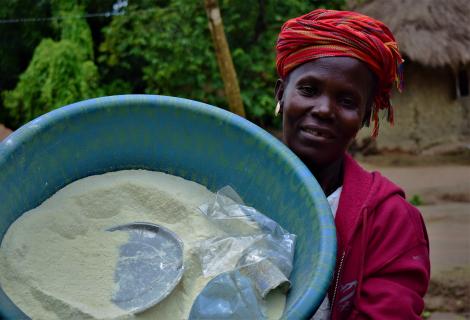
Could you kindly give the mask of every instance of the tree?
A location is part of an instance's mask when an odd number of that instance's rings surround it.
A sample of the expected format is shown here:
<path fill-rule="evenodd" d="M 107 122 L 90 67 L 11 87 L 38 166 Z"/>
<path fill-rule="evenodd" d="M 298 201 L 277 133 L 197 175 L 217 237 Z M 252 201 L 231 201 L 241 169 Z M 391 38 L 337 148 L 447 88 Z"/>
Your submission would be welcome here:
<path fill-rule="evenodd" d="M 93 44 L 89 27 L 84 19 L 69 18 L 58 21 L 58 26 L 61 36 L 61 41 L 55 41 L 47 38 L 42 40 L 34 52 L 33 58 L 25 72 L 21 75 L 18 83 L 14 90 L 3 92 L 5 107 L 10 110 L 10 114 L 18 124 L 28 121 L 48 111 L 70 103 L 99 95 L 98 70 L 93 61 Z M 54 11 L 57 16 L 72 17 L 83 15 L 84 9 L 73 1 L 58 1 L 53 3 Z"/>
<path fill-rule="evenodd" d="M 197 100 L 211 102 L 220 102 L 224 101 L 222 80 L 218 74 L 216 61 L 211 42 L 206 18 L 202 1 L 174 0 L 168 4 L 164 4 L 160 7 L 149 7 L 134 5 L 129 6 L 125 15 L 114 17 L 112 23 L 104 29 L 105 39 L 100 48 L 101 54 L 99 61 L 103 76 L 105 94 L 128 93 L 149 93 L 180 96 Z"/>
<path fill-rule="evenodd" d="M 203 0 L 167 0 L 151 6 L 145 1 L 133 1 L 123 16 L 114 17 L 112 23 L 104 29 L 104 41 L 101 46 L 99 61 L 103 76 L 105 94 L 128 93 L 152 93 L 184 97 L 201 101 L 227 108 L 222 81 L 207 24 Z M 298 16 L 320 6 L 339 8 L 343 5 L 344 0 L 329 1 L 325 0 L 264 0 L 252 1 L 220 0 L 220 6 L 224 20 L 225 31 L 239 80 L 242 98 L 249 119 L 263 125 L 272 125 L 274 121 L 274 85 L 277 78 L 275 68 L 275 42 L 282 23 L 290 17 Z"/>
<path fill-rule="evenodd" d="M 0 7 L 0 19 L 10 21 L 10 23 L 4 23 L 0 24 L 0 92 L 6 90 L 10 90 L 14 88 L 19 79 L 20 74 L 26 69 L 34 51 L 37 46 L 43 37 L 51 37 L 55 34 L 49 23 L 37 23 L 31 22 L 25 23 L 15 22 L 14 19 L 29 17 L 46 17 L 51 15 L 51 6 L 50 1 L 40 0 L 17 0 L 15 1 L 3 1 Z M 5 123 L 12 127 L 11 120 L 3 105 L 3 101 L 0 98 L 0 123 Z"/>
<path fill-rule="evenodd" d="M 225 94 L 227 98 L 227 102 L 230 110 L 235 113 L 245 118 L 245 112 L 240 94 L 239 84 L 226 38 L 223 26 L 222 18 L 217 0 L 205 0 L 205 7 L 209 22 L 209 27 L 212 37 L 220 73 L 224 83 Z"/>
<path fill-rule="evenodd" d="M 205 12 L 203 0 L 131 0 L 120 17 L 88 19 L 89 24 L 83 19 L 68 19 L 48 22 L 0 25 L 0 33 L 4 35 L 0 57 L 0 80 L 3 102 L 15 123 L 6 123 L 11 127 L 15 127 L 36 116 L 59 106 L 98 95 L 108 95 L 122 93 L 148 93 L 178 96 L 206 102 L 227 109 L 223 83 L 218 67 Z M 220 7 L 224 20 L 224 27 L 238 77 L 243 102 L 248 118 L 261 125 L 270 126 L 278 120 L 272 116 L 275 103 L 273 89 L 276 79 L 274 46 L 282 23 L 288 18 L 300 15 L 320 6 L 339 9 L 346 0 L 255 0 L 251 1 L 219 0 Z M 17 17 L 44 17 L 69 15 L 80 16 L 85 12 L 93 13 L 110 11 L 117 0 L 14 0 L 9 0 L 0 9 L 0 18 L 5 19 Z M 25 70 L 34 49 L 34 56 Z M 39 42 L 44 36 L 43 43 L 38 46 Z"/>

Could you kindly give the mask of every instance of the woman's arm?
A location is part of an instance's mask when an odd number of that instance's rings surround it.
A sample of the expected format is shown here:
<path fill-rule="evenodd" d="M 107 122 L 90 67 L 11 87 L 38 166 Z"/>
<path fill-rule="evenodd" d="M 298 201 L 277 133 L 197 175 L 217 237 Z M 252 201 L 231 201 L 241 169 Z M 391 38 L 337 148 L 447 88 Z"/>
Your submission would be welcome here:
<path fill-rule="evenodd" d="M 367 248 L 364 259 L 364 270 L 362 282 L 359 286 L 360 290 L 356 296 L 355 307 L 351 315 L 351 319 L 419 319 L 424 307 L 423 297 L 428 287 L 430 274 L 429 243 L 424 223 L 420 212 L 400 197 L 393 197 L 379 206 L 372 217 L 366 232 L 368 236 Z"/>

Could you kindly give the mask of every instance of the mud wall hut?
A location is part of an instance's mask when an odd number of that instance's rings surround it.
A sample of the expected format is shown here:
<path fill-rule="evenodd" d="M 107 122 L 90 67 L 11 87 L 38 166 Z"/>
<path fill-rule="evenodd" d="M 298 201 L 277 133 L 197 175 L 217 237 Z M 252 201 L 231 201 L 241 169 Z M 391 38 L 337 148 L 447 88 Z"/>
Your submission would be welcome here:
<path fill-rule="evenodd" d="M 394 34 L 405 60 L 404 71 L 405 89 L 402 93 L 394 92 L 391 99 L 395 109 L 395 127 L 390 127 L 386 121 L 381 121 L 380 133 L 376 142 L 379 150 L 399 150 L 419 153 L 431 150 L 444 150 L 453 146 L 470 148 L 470 88 L 469 84 L 470 74 L 470 0 L 375 0 L 371 1 L 360 1 L 360 5 L 352 3 L 350 8 L 380 20 L 387 24 Z M 358 135 L 358 141 L 370 136 L 371 130 L 367 127 Z"/>

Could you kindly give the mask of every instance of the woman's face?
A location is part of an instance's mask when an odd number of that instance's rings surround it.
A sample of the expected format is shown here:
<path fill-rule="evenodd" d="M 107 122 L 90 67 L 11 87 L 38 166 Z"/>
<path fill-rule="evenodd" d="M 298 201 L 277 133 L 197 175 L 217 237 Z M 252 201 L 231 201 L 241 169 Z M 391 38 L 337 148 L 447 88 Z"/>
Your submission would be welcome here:
<path fill-rule="evenodd" d="M 276 88 L 277 97 L 281 105 L 281 111 L 283 115 L 283 137 L 285 144 L 310 167 L 325 167 L 342 157 L 348 146 L 362 125 L 366 110 L 371 102 L 372 91 L 374 86 L 372 73 L 364 63 L 356 59 L 348 57 L 328 57 L 317 59 L 302 65 L 293 70 L 284 81 L 278 81 Z"/>

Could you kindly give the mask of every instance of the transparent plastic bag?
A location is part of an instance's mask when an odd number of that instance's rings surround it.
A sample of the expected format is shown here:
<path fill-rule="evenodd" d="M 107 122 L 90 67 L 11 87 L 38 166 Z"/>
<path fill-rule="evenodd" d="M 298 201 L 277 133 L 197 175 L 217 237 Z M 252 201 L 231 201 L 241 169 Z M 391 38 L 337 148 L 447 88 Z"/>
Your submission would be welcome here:
<path fill-rule="evenodd" d="M 199 248 L 199 253 L 203 274 L 207 276 L 215 276 L 200 293 L 193 304 L 190 314 L 190 320 L 215 319 L 266 319 L 266 307 L 264 299 L 271 290 L 278 288 L 287 291 L 291 285 L 288 279 L 293 267 L 293 260 L 296 236 L 288 232 L 271 219 L 265 216 L 252 207 L 245 206 L 240 198 L 231 187 L 224 187 L 217 193 L 213 203 L 204 204 L 200 208 L 201 212 L 226 233 L 226 236 L 211 238 L 201 242 Z"/>
<path fill-rule="evenodd" d="M 282 271 L 288 279 L 292 270 L 296 236 L 286 231 L 274 221 L 251 207 L 244 205 L 242 200 L 232 188 L 227 186 L 217 192 L 213 203 L 205 204 L 199 208 L 206 217 L 227 233 L 226 237 L 211 238 L 200 243 L 199 254 L 204 276 L 211 276 L 266 259 L 268 259 Z"/>
<path fill-rule="evenodd" d="M 263 235 L 259 235 L 255 236 L 234 237 L 234 236 L 211 238 L 199 243 L 199 258 L 201 263 L 203 275 L 206 277 L 215 276 L 221 273 L 229 271 L 234 269 L 238 266 L 240 258 L 245 255 L 245 253 L 250 251 L 251 246 L 263 237 Z"/>
<path fill-rule="evenodd" d="M 237 270 L 223 273 L 211 280 L 197 297 L 191 309 L 189 317 L 190 320 L 210 320 L 231 319 L 235 320 L 256 319 L 266 319 L 265 307 L 258 294 L 250 278 Z"/>

